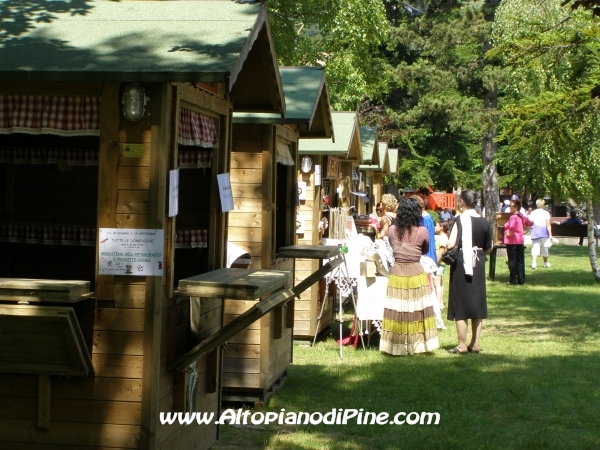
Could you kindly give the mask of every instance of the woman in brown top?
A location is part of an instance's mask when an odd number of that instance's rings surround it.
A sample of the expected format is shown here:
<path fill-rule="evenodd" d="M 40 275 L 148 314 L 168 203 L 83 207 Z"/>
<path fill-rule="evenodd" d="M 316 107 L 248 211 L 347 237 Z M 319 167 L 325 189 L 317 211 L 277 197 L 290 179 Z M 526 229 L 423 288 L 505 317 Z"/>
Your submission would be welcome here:
<path fill-rule="evenodd" d="M 387 295 L 384 304 L 384 315 L 380 345 L 380 351 L 393 355 L 407 355 L 432 351 L 439 348 L 439 344 L 433 308 L 434 295 L 432 296 L 428 278 L 420 262 L 421 255 L 427 252 L 430 244 L 427 229 L 419 224 L 421 220 L 421 209 L 414 199 L 404 199 L 400 206 L 396 217 L 389 228 L 389 240 L 393 250 L 395 263 L 388 281 Z"/>

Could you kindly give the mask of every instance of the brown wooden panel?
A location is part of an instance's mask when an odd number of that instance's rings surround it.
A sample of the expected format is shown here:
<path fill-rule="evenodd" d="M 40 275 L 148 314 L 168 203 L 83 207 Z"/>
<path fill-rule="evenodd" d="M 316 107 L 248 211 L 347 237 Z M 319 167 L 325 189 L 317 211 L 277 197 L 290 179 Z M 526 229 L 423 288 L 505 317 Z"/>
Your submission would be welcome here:
<path fill-rule="evenodd" d="M 122 214 L 139 214 L 146 215 L 148 212 L 148 191 L 119 190 L 116 211 L 116 212 Z"/>
<path fill-rule="evenodd" d="M 232 151 L 231 158 L 231 169 L 237 169 L 260 168 L 262 167 L 262 149 L 260 143 L 261 142 L 251 141 L 234 140 L 237 146 L 246 148 L 249 150 L 253 150 L 256 152 L 238 152 Z M 249 146 L 252 148 L 247 148 Z"/>
<path fill-rule="evenodd" d="M 232 227 L 230 226 L 228 230 L 228 235 L 231 241 L 242 242 L 261 242 L 262 236 L 262 228 L 253 228 L 245 227 L 247 228 L 237 227 Z"/>
<path fill-rule="evenodd" d="M 126 228 L 141 229 L 148 228 L 148 215 L 130 214 L 116 214 L 117 224 L 117 228 Z"/>
<path fill-rule="evenodd" d="M 227 315 L 239 315 L 245 312 L 257 303 L 257 301 L 251 300 L 236 300 L 226 299 L 224 306 L 224 313 Z"/>
<path fill-rule="evenodd" d="M 248 198 L 257 199 L 261 199 L 263 195 L 262 191 L 262 187 L 260 184 L 238 183 L 232 184 L 232 194 L 234 199 L 243 199 Z M 231 211 L 230 215 L 236 212 L 235 211 Z"/>
<path fill-rule="evenodd" d="M 258 345 L 241 344 L 227 343 L 226 347 L 223 353 L 224 357 L 235 358 L 256 358 L 260 356 L 260 346 Z"/>
<path fill-rule="evenodd" d="M 53 421 L 49 430 L 38 429 L 35 425 L 35 421 L 25 420 L 5 419 L 0 422 L 0 435 L 2 439 L 8 441 L 28 443 L 32 441 L 42 444 L 59 444 L 115 447 L 126 449 L 139 449 L 139 426 L 102 424 L 79 423 L 75 427 L 73 423 Z"/>
<path fill-rule="evenodd" d="M 120 190 L 149 190 L 149 181 L 150 171 L 148 167 L 119 167 L 117 175 L 117 181 Z"/>
<path fill-rule="evenodd" d="M 52 428 L 53 421 L 78 423 L 82 422 L 87 423 L 107 424 L 138 425 L 141 423 L 141 402 L 124 402 L 74 399 L 68 399 L 52 398 L 52 421 L 49 428 Z"/>
<path fill-rule="evenodd" d="M 259 374 L 236 373 L 232 372 L 227 372 L 222 374 L 222 385 L 224 392 L 229 388 L 241 388 L 254 389 L 261 388 L 261 375 Z"/>
<path fill-rule="evenodd" d="M 114 287 L 116 306 L 122 308 L 143 309 L 145 305 L 145 285 L 138 285 L 130 284 L 118 285 L 116 283 Z"/>
<path fill-rule="evenodd" d="M 260 212 L 250 213 L 242 213 L 233 211 L 229 213 L 229 226 L 238 227 L 242 226 L 257 227 L 262 227 L 262 216 Z"/>
<path fill-rule="evenodd" d="M 234 199 L 234 207 L 236 211 L 243 212 L 259 212 L 262 216 L 263 206 L 263 199 Z M 264 215 L 263 218 L 264 221 Z"/>
<path fill-rule="evenodd" d="M 263 170 L 259 168 L 255 169 L 232 169 L 230 172 L 230 179 L 232 185 L 240 183 L 247 184 L 259 184 L 262 182 Z"/>
<path fill-rule="evenodd" d="M 93 353 L 104 354 L 142 356 L 143 354 L 143 332 L 125 332 L 103 331 L 95 331 L 93 335 Z"/>
<path fill-rule="evenodd" d="M 143 331 L 144 327 L 144 310 L 119 308 L 97 308 L 96 313 L 96 317 L 94 325 L 94 330 L 121 331 Z"/>
<path fill-rule="evenodd" d="M 142 368 L 143 356 L 115 355 L 93 354 L 92 359 L 96 376 L 102 377 L 123 378 L 142 378 Z"/>
<path fill-rule="evenodd" d="M 236 372 L 243 373 L 259 373 L 260 369 L 260 358 L 233 358 L 225 357 L 223 360 L 223 372 L 226 373 Z"/>
<path fill-rule="evenodd" d="M 141 380 L 137 379 L 109 378 L 105 378 L 97 375 L 95 377 L 79 378 L 53 378 L 52 383 L 52 392 L 53 398 L 87 399 L 121 401 L 137 402 L 141 401 Z"/>
<path fill-rule="evenodd" d="M 242 330 L 229 340 L 229 343 L 240 344 L 253 344 L 255 345 L 260 344 L 260 330 Z"/>
<path fill-rule="evenodd" d="M 239 317 L 239 314 L 233 314 L 229 315 L 225 315 L 223 321 L 223 325 L 227 325 L 238 317 Z M 255 329 L 259 329 L 260 327 L 260 322 L 257 320 L 245 328 L 246 329 L 250 330 Z"/>

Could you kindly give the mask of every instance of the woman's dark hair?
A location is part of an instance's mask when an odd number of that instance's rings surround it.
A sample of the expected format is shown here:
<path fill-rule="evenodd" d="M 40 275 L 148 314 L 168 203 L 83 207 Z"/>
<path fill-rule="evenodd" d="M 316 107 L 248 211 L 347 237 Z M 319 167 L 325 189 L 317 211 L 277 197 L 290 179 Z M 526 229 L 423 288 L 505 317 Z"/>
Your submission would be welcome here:
<path fill-rule="evenodd" d="M 518 200 L 511 200 L 511 205 L 514 205 L 519 212 L 521 208 L 521 202 Z"/>
<path fill-rule="evenodd" d="M 468 190 L 463 190 L 460 195 L 460 199 L 465 203 L 468 208 L 475 208 L 475 207 L 477 203 L 477 195 L 473 190 L 467 189 Z"/>
<path fill-rule="evenodd" d="M 396 218 L 393 219 L 392 224 L 397 226 L 399 239 L 403 238 L 405 231 L 408 231 L 409 237 L 413 228 L 414 227 L 418 227 L 422 220 L 422 211 L 417 201 L 411 198 L 407 198 L 400 205 L 397 212 Z"/>

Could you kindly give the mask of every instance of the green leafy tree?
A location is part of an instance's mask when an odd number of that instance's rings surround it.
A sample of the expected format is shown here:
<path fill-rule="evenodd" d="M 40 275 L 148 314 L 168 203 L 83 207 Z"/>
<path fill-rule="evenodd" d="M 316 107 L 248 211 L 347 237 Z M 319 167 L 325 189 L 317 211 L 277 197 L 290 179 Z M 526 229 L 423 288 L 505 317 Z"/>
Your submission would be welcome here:
<path fill-rule="evenodd" d="M 491 31 L 491 20 L 495 3 L 489 2 L 485 4 L 447 0 L 430 0 L 409 5 L 396 1 L 386 1 L 386 10 L 392 26 L 384 53 L 393 73 L 393 88 L 380 104 L 373 102 L 363 107 L 365 121 L 378 124 L 382 129 L 381 133 L 391 144 L 400 147 L 400 174 L 396 182 L 403 186 L 421 187 L 430 183 L 438 189 L 447 190 L 457 187 L 483 188 L 482 173 L 488 169 L 482 158 L 482 145 L 485 134 L 492 130 L 488 140 L 495 152 L 495 102 L 483 104 L 489 92 L 495 93 L 495 87 L 501 72 L 496 65 L 496 61 L 484 59 Z M 497 183 L 490 188 L 497 204 Z M 378 108 L 382 108 L 384 114 L 371 114 Z M 496 164 L 493 156 L 487 164 Z"/>
<path fill-rule="evenodd" d="M 600 31 L 591 11 L 561 7 L 561 0 L 505 0 L 498 9 L 494 29 L 495 48 L 489 54 L 494 57 L 501 57 L 512 68 L 510 80 L 505 89 L 502 110 L 502 133 L 499 138 L 505 142 L 498 161 L 508 170 L 519 174 L 520 181 L 541 192 L 549 192 L 555 196 L 588 202 L 588 211 L 592 211 L 593 200 L 600 198 L 600 114 L 599 100 L 590 94 L 600 78 Z M 591 266 L 596 280 L 600 280 L 594 245 L 591 219 L 588 228 Z"/>
<path fill-rule="evenodd" d="M 355 110 L 365 96 L 376 97 L 387 89 L 388 83 L 385 61 L 379 54 L 379 47 L 385 39 L 389 25 L 386 19 L 383 3 L 379 0 L 267 0 L 270 13 L 272 28 L 278 58 L 281 65 L 295 65 L 324 66 L 326 71 L 330 98 L 332 107 L 337 110 Z"/>

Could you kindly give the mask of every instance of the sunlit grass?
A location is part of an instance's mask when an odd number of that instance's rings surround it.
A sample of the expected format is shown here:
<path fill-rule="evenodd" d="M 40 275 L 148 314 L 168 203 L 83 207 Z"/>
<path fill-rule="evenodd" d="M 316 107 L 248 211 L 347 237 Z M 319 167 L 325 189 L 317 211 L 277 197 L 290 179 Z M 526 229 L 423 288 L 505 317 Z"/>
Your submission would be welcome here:
<path fill-rule="evenodd" d="M 440 424 L 435 426 L 415 425 L 301 425 L 297 426 L 271 425 L 257 427 L 223 426 L 217 449 L 326 449 L 339 450 L 408 449 L 600 449 L 599 415 L 600 332 L 600 286 L 594 282 L 585 247 L 556 246 L 551 249 L 551 268 L 532 271 L 528 265 L 525 286 L 505 286 L 509 270 L 499 256 L 495 282 L 488 282 L 489 317 L 484 323 L 480 355 L 451 355 L 444 350 L 456 346 L 456 334 L 453 322 L 446 322 L 448 329 L 440 332 L 441 349 L 431 354 L 408 357 L 390 357 L 379 352 L 376 346 L 364 350 L 344 347 L 342 361 L 333 337 L 318 342 L 316 346 L 296 345 L 287 383 L 270 401 L 264 411 L 327 412 L 335 408 L 361 408 L 372 412 L 424 411 L 440 413 Z"/>

